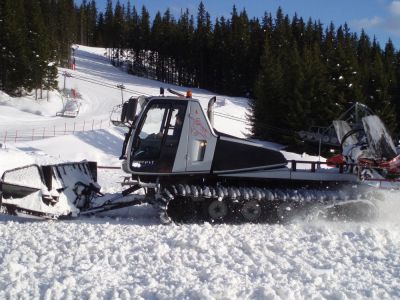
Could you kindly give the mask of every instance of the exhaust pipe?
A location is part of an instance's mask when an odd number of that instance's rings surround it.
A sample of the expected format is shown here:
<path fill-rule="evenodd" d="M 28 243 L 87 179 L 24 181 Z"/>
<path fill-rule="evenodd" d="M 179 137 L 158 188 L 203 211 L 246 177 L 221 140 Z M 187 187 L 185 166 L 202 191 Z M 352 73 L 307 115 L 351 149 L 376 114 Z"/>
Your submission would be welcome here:
<path fill-rule="evenodd" d="M 209 121 L 213 128 L 214 126 L 214 105 L 216 101 L 216 96 L 215 96 L 211 98 L 208 103 L 207 114 Z"/>

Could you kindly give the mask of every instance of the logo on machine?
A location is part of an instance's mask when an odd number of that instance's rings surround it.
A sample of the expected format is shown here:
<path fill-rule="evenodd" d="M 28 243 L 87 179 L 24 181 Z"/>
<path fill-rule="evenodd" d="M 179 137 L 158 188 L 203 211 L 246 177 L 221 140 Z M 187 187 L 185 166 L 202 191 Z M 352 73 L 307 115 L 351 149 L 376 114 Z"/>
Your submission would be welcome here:
<path fill-rule="evenodd" d="M 132 168 L 136 168 L 149 167 L 155 165 L 155 161 L 133 161 L 132 164 Z"/>
<path fill-rule="evenodd" d="M 203 125 L 200 117 L 195 117 L 197 118 L 191 118 L 191 134 L 194 136 L 200 136 L 205 139 L 209 138 L 209 131 L 206 126 Z"/>

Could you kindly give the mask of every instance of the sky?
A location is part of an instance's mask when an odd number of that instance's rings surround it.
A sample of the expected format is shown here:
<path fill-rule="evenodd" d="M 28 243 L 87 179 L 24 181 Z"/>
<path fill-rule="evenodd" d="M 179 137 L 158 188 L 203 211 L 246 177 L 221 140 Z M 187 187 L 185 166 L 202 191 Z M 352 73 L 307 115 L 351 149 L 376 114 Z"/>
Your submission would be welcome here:
<path fill-rule="evenodd" d="M 306 20 L 310 17 L 315 20 L 320 20 L 324 25 L 328 25 L 332 21 L 337 26 L 346 22 L 349 26 L 352 32 L 360 32 L 363 28 L 371 38 L 375 37 L 383 47 L 390 37 L 396 48 L 400 50 L 400 0 L 289 0 L 203 0 L 204 5 L 214 21 L 219 16 L 229 17 L 234 4 L 240 10 L 245 9 L 250 17 L 261 17 L 265 11 L 270 12 L 274 14 L 279 6 L 282 8 L 284 13 L 292 16 L 296 13 L 301 17 Z M 195 16 L 200 0 L 131 0 L 131 4 L 139 8 L 143 5 L 149 10 L 152 18 L 158 10 L 164 12 L 168 7 L 178 17 L 182 9 L 188 8 Z M 99 10 L 104 10 L 106 0 L 96 0 Z M 120 0 L 120 4 L 126 4 L 129 0 Z M 79 6 L 82 0 L 75 0 Z M 114 5 L 118 0 L 113 0 Z"/>

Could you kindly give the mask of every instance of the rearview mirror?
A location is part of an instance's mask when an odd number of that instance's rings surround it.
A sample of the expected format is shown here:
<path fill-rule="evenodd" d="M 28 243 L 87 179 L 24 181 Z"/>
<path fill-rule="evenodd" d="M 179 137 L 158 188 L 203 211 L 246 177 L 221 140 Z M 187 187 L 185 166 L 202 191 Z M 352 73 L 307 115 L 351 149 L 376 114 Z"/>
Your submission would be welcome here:
<path fill-rule="evenodd" d="M 133 97 L 129 99 L 128 102 L 124 103 L 121 115 L 121 121 L 123 120 L 126 122 L 134 121 L 136 114 L 137 106 L 138 102 L 138 98 L 133 98 Z"/>

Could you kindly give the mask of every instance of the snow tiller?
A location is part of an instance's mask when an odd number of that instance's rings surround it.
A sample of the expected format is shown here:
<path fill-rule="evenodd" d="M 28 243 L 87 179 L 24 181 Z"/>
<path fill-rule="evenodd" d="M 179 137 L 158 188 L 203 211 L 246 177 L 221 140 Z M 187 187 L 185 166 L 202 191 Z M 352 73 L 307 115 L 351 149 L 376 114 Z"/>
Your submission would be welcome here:
<path fill-rule="evenodd" d="M 376 116 L 367 116 L 362 119 L 363 126 L 355 130 L 346 121 L 334 121 L 336 131 L 343 150 L 341 156 L 324 162 L 288 160 L 280 150 L 267 147 L 254 140 L 242 139 L 219 132 L 213 127 L 213 105 L 216 99 L 211 98 L 206 114 L 199 101 L 183 95 L 131 98 L 114 110 L 113 115 L 119 110 L 118 118 L 112 120 L 113 124 L 125 126 L 127 130 L 121 156 L 123 171 L 130 174 L 129 188 L 116 195 L 102 195 L 96 181 L 95 163 L 83 163 L 46 166 L 33 166 L 5 172 L 2 179 L 2 209 L 9 213 L 53 217 L 96 213 L 144 203 L 150 204 L 157 209 L 162 223 L 179 222 L 283 222 L 296 216 L 315 215 L 330 218 L 371 219 L 376 213 L 374 201 L 379 197 L 376 186 L 391 188 L 399 186 L 395 178 L 399 173 L 399 158 L 392 141 L 380 119 Z M 30 185 L 23 184 L 25 176 L 42 178 Z"/>

